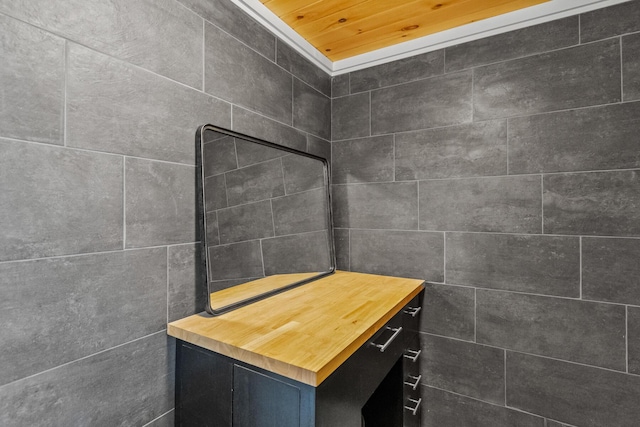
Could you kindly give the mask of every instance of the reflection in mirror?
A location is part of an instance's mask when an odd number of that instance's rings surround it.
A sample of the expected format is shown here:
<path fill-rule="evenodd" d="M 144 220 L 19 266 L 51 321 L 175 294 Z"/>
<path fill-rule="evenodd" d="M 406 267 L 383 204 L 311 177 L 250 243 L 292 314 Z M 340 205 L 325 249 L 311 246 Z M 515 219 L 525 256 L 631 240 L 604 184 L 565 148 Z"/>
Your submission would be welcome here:
<path fill-rule="evenodd" d="M 207 312 L 217 315 L 330 274 L 335 270 L 335 257 L 333 248 L 328 165 L 322 158 L 206 124 L 199 129 L 196 139 L 200 212 L 204 212 L 201 221 L 209 297 Z"/>

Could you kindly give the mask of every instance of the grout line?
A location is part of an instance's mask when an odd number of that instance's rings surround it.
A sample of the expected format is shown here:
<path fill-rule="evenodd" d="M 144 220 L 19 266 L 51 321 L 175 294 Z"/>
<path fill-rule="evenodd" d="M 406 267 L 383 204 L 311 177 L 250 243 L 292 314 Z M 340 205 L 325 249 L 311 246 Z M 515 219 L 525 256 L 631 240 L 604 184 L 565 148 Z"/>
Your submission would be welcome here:
<path fill-rule="evenodd" d="M 217 247 L 223 247 L 235 245 L 244 243 L 251 242 L 258 240 L 262 241 L 265 240 L 269 240 L 287 237 L 300 236 L 306 235 L 313 234 L 323 233 L 327 231 L 326 229 L 322 229 L 297 233 L 285 234 L 280 235 L 259 237 L 250 239 L 237 241 L 221 243 L 217 245 L 211 245 Z M 220 232 L 220 227 L 218 227 L 218 231 Z"/>
<path fill-rule="evenodd" d="M 164 248 L 171 246 L 195 244 L 200 243 L 200 241 L 196 241 L 194 242 L 190 242 L 168 245 L 161 245 L 140 247 L 108 250 L 95 252 L 91 252 L 59 255 L 31 258 L 11 260 L 0 261 L 0 265 L 4 264 L 29 262 L 71 258 L 95 255 L 111 254 L 125 252 L 130 252 L 142 250 L 146 250 Z"/>
<path fill-rule="evenodd" d="M 582 301 L 583 297 L 583 238 L 581 235 L 579 238 L 579 297 Z"/>
<path fill-rule="evenodd" d="M 623 68 L 624 64 L 623 57 L 623 45 L 622 47 L 623 40 L 621 35 L 620 38 L 620 43 L 619 41 L 620 47 L 620 98 L 621 102 L 624 102 L 624 73 Z"/>
<path fill-rule="evenodd" d="M 284 195 L 278 197 L 285 197 L 289 195 L 287 192 L 286 185 L 285 170 L 284 166 L 283 157 L 279 157 L 278 159 L 280 164 L 280 169 L 283 187 Z M 272 199 L 276 197 L 274 197 L 269 198 Z"/>
<path fill-rule="evenodd" d="M 629 336 L 628 332 L 629 318 L 629 306 L 625 306 L 625 346 L 626 356 L 625 360 L 626 368 L 626 373 L 629 373 Z"/>
<path fill-rule="evenodd" d="M 225 198 L 225 202 L 226 206 L 229 206 L 229 197 L 228 193 L 227 178 L 226 180 L 227 175 L 225 172 L 223 175 L 224 184 Z M 206 210 L 206 201 L 205 203 L 205 212 Z"/>
<path fill-rule="evenodd" d="M 372 133 L 372 91 L 370 91 L 368 92 L 369 96 L 368 98 L 369 106 L 369 112 L 368 116 L 369 124 L 369 136 L 373 136 Z"/>
<path fill-rule="evenodd" d="M 624 169 L 612 169 L 590 170 L 565 171 L 559 172 L 548 172 L 524 173 L 505 175 L 459 176 L 455 176 L 439 178 L 430 178 L 414 179 L 398 180 L 397 183 L 404 183 L 420 181 L 446 181 L 469 180 L 491 179 L 500 178 L 509 178 L 513 179 L 527 177 L 549 176 L 566 175 L 586 174 L 607 173 L 634 172 L 639 172 L 640 168 L 626 168 Z M 336 185 L 368 185 L 384 183 L 388 183 L 392 181 L 376 181 L 374 182 L 333 183 Z M 343 141 L 334 141 L 338 143 Z"/>
<path fill-rule="evenodd" d="M 475 110 L 475 72 L 476 68 L 472 68 L 471 71 L 471 123 L 475 122 L 476 113 Z"/>
<path fill-rule="evenodd" d="M 582 43 L 582 28 L 582 24 L 581 20 L 582 14 L 578 14 L 578 45 L 581 45 Z"/>
<path fill-rule="evenodd" d="M 259 239 L 260 251 L 261 257 L 262 271 L 263 277 L 266 277 L 265 266 L 264 257 L 264 253 L 262 243 L 263 239 Z"/>
<path fill-rule="evenodd" d="M 541 234 L 544 234 L 544 175 L 540 173 L 541 193 Z"/>
<path fill-rule="evenodd" d="M 554 361 L 596 369 L 618 374 L 629 375 L 640 378 L 640 374 L 628 373 L 622 370 L 617 370 L 596 365 L 592 365 L 580 362 L 548 356 L 540 354 L 530 353 L 521 350 L 499 347 L 495 345 L 484 343 L 477 343 L 467 340 L 423 331 L 419 331 L 420 334 L 449 340 L 478 346 L 520 354 Z"/>
<path fill-rule="evenodd" d="M 219 223 L 219 216 L 217 211 L 215 211 L 216 219 L 216 225 L 218 240 L 218 245 L 220 245 L 221 239 L 221 235 Z M 209 254 L 205 254 L 205 258 L 207 255 Z"/>
<path fill-rule="evenodd" d="M 274 237 L 276 236 L 275 221 L 275 216 L 273 210 L 273 199 L 269 199 L 270 208 L 270 212 L 272 221 L 271 220 L 272 226 L 273 235 Z M 219 226 L 218 229 L 219 231 Z"/>
<path fill-rule="evenodd" d="M 421 230 L 420 211 L 420 188 L 419 190 L 420 185 L 420 181 L 416 181 L 417 201 L 417 214 L 418 224 L 417 231 L 423 231 Z"/>
<path fill-rule="evenodd" d="M 41 375 L 45 374 L 70 365 L 99 355 L 119 348 L 148 338 L 158 334 L 162 334 L 166 336 L 167 332 L 166 327 L 159 330 L 117 345 L 93 353 L 61 364 L 29 375 L 25 377 L 17 379 L 6 384 L 0 385 L 0 389 L 29 379 Z"/>
<path fill-rule="evenodd" d="M 505 348 L 504 353 L 504 368 L 504 373 L 503 371 L 504 379 L 504 404 L 506 408 L 507 406 L 507 352 Z"/>
<path fill-rule="evenodd" d="M 447 255 L 447 247 L 446 243 L 447 231 L 443 232 L 443 283 L 447 283 L 447 278 L 446 280 L 447 272 L 447 261 L 446 263 Z"/>
<path fill-rule="evenodd" d="M 291 125 L 293 128 L 294 122 L 294 112 L 295 106 L 294 108 L 295 100 L 294 102 L 295 95 L 294 97 L 295 87 L 295 78 L 292 73 L 291 76 L 291 91 L 292 89 L 291 96 Z"/>
<path fill-rule="evenodd" d="M 64 73 L 63 82 L 62 119 L 62 146 L 67 148 L 67 116 L 68 94 L 68 85 L 69 63 L 68 41 L 64 39 L 63 47 L 63 51 Z"/>
<path fill-rule="evenodd" d="M 512 232 L 493 232 L 477 231 L 455 230 L 433 230 L 411 229 L 377 228 L 355 227 L 340 227 L 334 227 L 343 229 L 350 228 L 355 230 L 370 231 L 396 231 L 413 232 L 436 233 L 442 233 L 444 232 L 460 234 L 470 234 L 489 235 L 510 236 L 539 237 L 547 238 L 558 237 L 573 238 L 578 239 L 578 235 L 546 233 L 548 234 L 534 233 Z M 640 240 L 640 236 L 610 236 L 594 235 L 592 236 L 584 236 L 585 238 L 592 239 L 610 239 L 633 240 Z"/>
<path fill-rule="evenodd" d="M 348 233 L 348 268 L 350 272 L 351 270 L 351 229 L 347 229 Z"/>
<path fill-rule="evenodd" d="M 351 73 L 348 73 L 348 95 L 343 95 L 345 96 L 352 95 L 351 90 Z"/>
<path fill-rule="evenodd" d="M 175 408 L 173 408 L 168 411 L 164 413 L 156 418 L 143 425 L 142 427 L 153 427 L 153 424 L 157 421 L 170 414 L 175 411 Z"/>
<path fill-rule="evenodd" d="M 400 131 L 394 133 L 402 134 L 415 133 L 434 130 L 469 126 L 473 124 L 478 123 L 497 121 L 508 119 L 527 118 L 562 113 L 567 113 L 575 111 L 609 107 L 624 104 L 629 104 L 640 103 L 640 100 L 630 100 L 626 102 L 617 101 L 602 104 L 588 105 L 577 107 L 539 112 L 535 112 L 511 116 L 504 116 L 491 118 L 480 120 L 476 120 L 472 122 L 456 123 L 447 125 L 430 127 Z M 374 135 L 377 136 L 390 135 L 395 132 L 384 132 Z M 354 138 L 336 139 L 335 141 L 347 140 L 361 138 L 363 137 Z"/>
<path fill-rule="evenodd" d="M 474 334 L 474 338 L 473 342 L 477 343 L 477 316 L 477 292 L 478 288 L 474 286 Z"/>
<path fill-rule="evenodd" d="M 206 53 L 205 45 L 206 47 L 206 22 L 203 17 L 202 20 L 202 26 L 203 30 L 202 41 L 202 91 L 206 93 L 205 90 L 205 72 L 206 56 L 205 51 Z"/>
<path fill-rule="evenodd" d="M 393 162 L 392 177 L 392 181 L 395 182 L 396 180 L 396 133 L 392 134 L 393 142 L 393 150 L 392 154 Z"/>
<path fill-rule="evenodd" d="M 509 158 L 509 121 L 510 121 L 507 117 L 506 122 L 506 175 L 508 176 L 510 175 L 509 168 L 510 159 Z"/>
<path fill-rule="evenodd" d="M 470 396 L 446 389 L 431 385 L 422 384 L 421 387 L 429 388 L 440 391 L 450 394 L 458 396 L 495 407 L 505 409 L 505 407 L 505 406 L 492 402 L 482 400 L 476 397 Z M 516 407 L 506 407 L 510 411 L 530 415 L 535 417 L 544 419 L 544 417 L 538 414 L 528 412 Z"/>
<path fill-rule="evenodd" d="M 122 205 L 123 213 L 123 227 L 122 246 L 122 250 L 126 249 L 126 236 L 127 238 L 126 230 L 126 223 L 127 225 L 126 218 L 126 167 L 127 157 L 123 155 L 122 160 L 122 187 L 123 207 Z"/>

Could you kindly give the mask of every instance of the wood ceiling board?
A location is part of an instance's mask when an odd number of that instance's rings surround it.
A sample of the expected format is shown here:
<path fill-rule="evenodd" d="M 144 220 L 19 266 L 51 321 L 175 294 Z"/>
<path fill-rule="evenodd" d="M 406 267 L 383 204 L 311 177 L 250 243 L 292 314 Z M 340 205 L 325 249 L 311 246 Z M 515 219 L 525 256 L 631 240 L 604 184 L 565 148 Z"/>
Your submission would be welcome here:
<path fill-rule="evenodd" d="M 511 1 L 507 4 L 497 5 L 489 9 L 479 10 L 464 16 L 449 13 L 434 20 L 430 17 L 410 17 L 403 20 L 394 22 L 357 34 L 352 34 L 339 40 L 319 39 L 311 41 L 314 46 L 333 61 L 337 61 L 354 56 L 425 36 L 513 11 L 511 7 L 517 3 L 527 5 L 518 9 L 530 6 L 531 0 L 522 0 L 518 1 Z M 418 24 L 418 28 L 406 30 L 402 30 L 413 27 Z"/>
<path fill-rule="evenodd" d="M 302 0 L 261 0 L 263 4 L 271 10 L 298 33 L 332 61 L 336 61 L 435 33 L 441 31 L 550 1 L 546 0 L 424 0 L 403 1 L 399 0 L 328 0 L 309 3 Z M 401 29 L 418 25 L 416 29 L 404 30 Z"/>

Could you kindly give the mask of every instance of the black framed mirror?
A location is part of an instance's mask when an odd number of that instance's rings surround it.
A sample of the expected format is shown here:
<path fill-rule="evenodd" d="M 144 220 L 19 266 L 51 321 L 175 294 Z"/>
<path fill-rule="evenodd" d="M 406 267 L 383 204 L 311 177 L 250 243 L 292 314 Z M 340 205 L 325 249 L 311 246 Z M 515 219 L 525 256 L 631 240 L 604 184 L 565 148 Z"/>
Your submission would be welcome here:
<path fill-rule="evenodd" d="M 329 165 L 325 159 L 311 154 L 211 125 L 204 125 L 198 129 L 196 137 L 196 157 L 199 212 L 208 295 L 206 309 L 211 315 L 218 315 L 331 274 L 335 270 Z"/>

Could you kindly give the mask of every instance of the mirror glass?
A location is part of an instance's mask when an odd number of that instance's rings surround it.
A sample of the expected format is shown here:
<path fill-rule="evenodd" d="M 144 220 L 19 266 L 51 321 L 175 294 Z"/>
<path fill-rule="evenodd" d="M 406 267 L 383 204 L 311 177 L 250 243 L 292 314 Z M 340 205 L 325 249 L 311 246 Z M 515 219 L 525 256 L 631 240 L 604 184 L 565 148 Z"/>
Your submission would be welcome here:
<path fill-rule="evenodd" d="M 207 310 L 210 314 L 217 315 L 284 291 L 332 273 L 335 269 L 328 165 L 325 159 L 283 146 L 206 124 L 199 129 L 196 139 L 197 153 L 199 212 L 204 212 L 200 220 L 209 296 Z"/>

